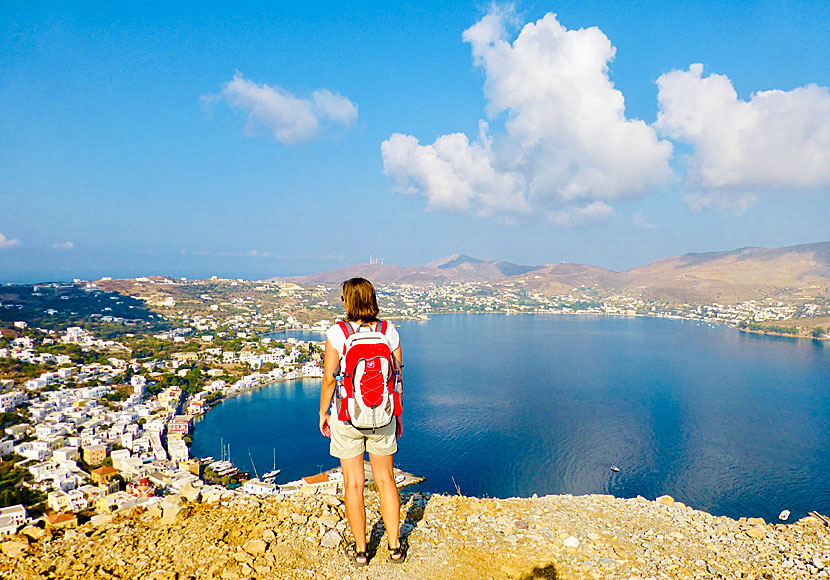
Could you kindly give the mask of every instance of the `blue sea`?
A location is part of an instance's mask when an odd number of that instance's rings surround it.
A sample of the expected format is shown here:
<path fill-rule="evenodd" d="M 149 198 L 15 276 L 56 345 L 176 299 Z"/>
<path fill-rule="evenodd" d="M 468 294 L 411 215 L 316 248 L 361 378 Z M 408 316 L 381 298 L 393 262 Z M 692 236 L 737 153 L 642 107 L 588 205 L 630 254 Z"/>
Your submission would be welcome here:
<path fill-rule="evenodd" d="M 404 427 L 395 466 L 427 478 L 421 489 L 467 495 L 501 497 L 558 494 L 606 493 L 621 497 L 670 495 L 692 507 L 718 515 L 762 517 L 773 522 L 784 508 L 792 511 L 791 522 L 812 510 L 830 514 L 830 343 L 745 334 L 729 328 L 669 319 L 584 316 L 445 315 L 426 322 L 400 323 L 405 368 Z M 222 402 L 197 423 L 192 451 L 197 456 L 220 455 L 220 440 L 230 444 L 233 461 L 243 470 L 252 470 L 249 454 L 260 473 L 272 469 L 274 449 L 283 482 L 338 465 L 328 454 L 328 441 L 318 433 L 319 380 L 278 383 Z M 300 338 L 322 340 L 324 335 L 294 335 Z"/>

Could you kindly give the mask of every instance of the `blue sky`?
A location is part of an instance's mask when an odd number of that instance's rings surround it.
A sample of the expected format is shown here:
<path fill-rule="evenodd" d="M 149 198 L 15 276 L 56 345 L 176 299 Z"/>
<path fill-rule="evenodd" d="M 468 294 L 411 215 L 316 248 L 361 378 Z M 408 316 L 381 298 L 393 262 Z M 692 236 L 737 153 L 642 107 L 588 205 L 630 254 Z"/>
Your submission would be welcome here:
<path fill-rule="evenodd" d="M 243 8 L 205 2 L 180 5 L 9 1 L 0 4 L 0 282 L 163 274 L 194 278 L 214 275 L 252 279 L 316 272 L 382 257 L 387 264 L 416 265 L 456 252 L 529 264 L 571 261 L 625 270 L 672 254 L 830 241 L 830 4 L 823 2 L 520 2 L 513 4 L 423 2 L 349 3 L 247 3 Z"/>

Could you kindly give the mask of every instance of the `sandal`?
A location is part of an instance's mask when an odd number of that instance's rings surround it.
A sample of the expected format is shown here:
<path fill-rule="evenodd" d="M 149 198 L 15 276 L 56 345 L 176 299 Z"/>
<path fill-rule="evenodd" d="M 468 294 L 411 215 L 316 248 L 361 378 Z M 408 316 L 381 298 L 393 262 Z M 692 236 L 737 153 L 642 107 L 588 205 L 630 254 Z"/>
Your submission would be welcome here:
<path fill-rule="evenodd" d="M 400 537 L 399 542 L 399 546 L 396 548 L 389 546 L 388 547 L 390 554 L 388 558 L 389 562 L 396 564 L 404 562 L 406 558 L 408 549 L 408 544 L 406 539 Z"/>
<path fill-rule="evenodd" d="M 353 541 L 352 543 L 347 544 L 344 550 L 346 556 L 355 567 L 364 567 L 368 565 L 369 560 L 367 550 L 357 552 L 356 545 Z"/>

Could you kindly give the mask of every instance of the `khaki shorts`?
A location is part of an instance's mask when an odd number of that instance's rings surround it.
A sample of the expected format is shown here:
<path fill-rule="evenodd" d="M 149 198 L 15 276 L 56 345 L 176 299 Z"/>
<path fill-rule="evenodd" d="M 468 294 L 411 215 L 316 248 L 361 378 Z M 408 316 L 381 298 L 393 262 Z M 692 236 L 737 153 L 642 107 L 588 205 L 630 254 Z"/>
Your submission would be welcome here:
<path fill-rule="evenodd" d="M 386 456 L 394 454 L 397 450 L 397 444 L 395 435 L 396 431 L 397 419 L 393 419 L 390 424 L 384 427 L 372 430 L 359 430 L 348 423 L 337 420 L 334 416 L 329 419 L 329 425 L 331 430 L 330 453 L 333 457 L 344 459 L 360 456 L 366 451 L 374 455 Z"/>

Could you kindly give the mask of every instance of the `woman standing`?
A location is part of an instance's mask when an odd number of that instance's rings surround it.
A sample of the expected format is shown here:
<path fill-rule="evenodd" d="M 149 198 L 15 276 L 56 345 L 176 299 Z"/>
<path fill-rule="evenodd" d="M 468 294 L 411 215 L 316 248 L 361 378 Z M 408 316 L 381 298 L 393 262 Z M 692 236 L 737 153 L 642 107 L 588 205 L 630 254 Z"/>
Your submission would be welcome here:
<path fill-rule="evenodd" d="M 319 427 L 323 436 L 331 438 L 330 454 L 340 459 L 344 481 L 346 514 L 354 539 L 354 544 L 347 551 L 355 566 L 367 566 L 368 560 L 364 498 L 364 452 L 368 452 L 374 480 L 378 488 L 382 516 L 387 532 L 390 562 L 401 563 L 406 557 L 399 535 L 400 500 L 393 472 L 393 456 L 396 451 L 400 422 L 396 416 L 386 427 L 358 429 L 349 422 L 338 419 L 340 399 L 335 400 L 335 413 L 330 413 L 337 383 L 336 377 L 348 335 L 365 331 L 383 331 L 399 369 L 402 359 L 398 333 L 392 325 L 379 321 L 375 289 L 367 279 L 353 278 L 342 283 L 342 297 L 346 313 L 346 322 L 328 328 L 324 359 L 324 375 L 321 391 L 319 418 Z"/>

